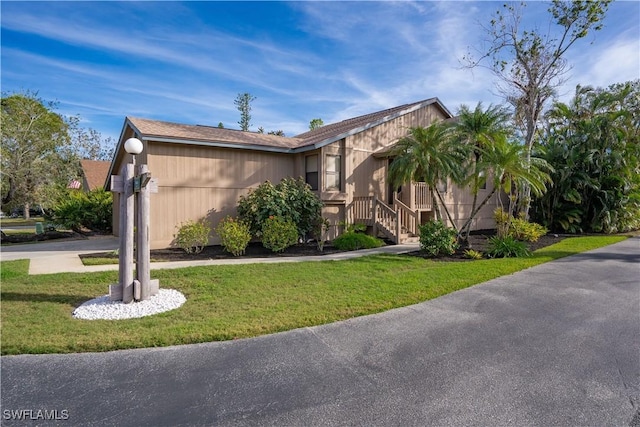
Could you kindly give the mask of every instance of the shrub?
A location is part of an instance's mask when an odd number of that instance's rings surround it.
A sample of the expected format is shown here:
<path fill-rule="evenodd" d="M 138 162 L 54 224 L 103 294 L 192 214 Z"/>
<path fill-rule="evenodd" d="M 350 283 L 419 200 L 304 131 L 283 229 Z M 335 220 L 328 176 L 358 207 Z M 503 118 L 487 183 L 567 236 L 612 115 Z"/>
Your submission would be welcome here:
<path fill-rule="evenodd" d="M 472 249 L 468 249 L 464 251 L 464 257 L 470 259 L 475 260 L 479 260 L 483 258 L 483 253 Z"/>
<path fill-rule="evenodd" d="M 330 228 L 330 223 L 329 219 L 320 217 L 317 218 L 313 228 L 313 234 L 317 244 L 318 249 L 321 253 L 323 251 L 324 245 L 327 239 L 328 232 Z"/>
<path fill-rule="evenodd" d="M 488 253 L 489 257 L 496 258 L 519 257 L 526 257 L 531 255 L 525 243 L 517 240 L 512 236 L 508 236 L 501 238 L 496 236 L 489 239 Z"/>
<path fill-rule="evenodd" d="M 342 221 L 338 224 L 343 227 L 344 227 L 345 232 L 348 232 L 365 233 L 367 229 L 367 225 L 366 224 L 358 223 L 349 223 L 345 221 Z"/>
<path fill-rule="evenodd" d="M 190 220 L 177 227 L 178 231 L 175 236 L 175 244 L 184 250 L 188 253 L 200 253 L 208 243 L 211 228 L 204 219 L 197 222 Z"/>
<path fill-rule="evenodd" d="M 321 216 L 322 203 L 309 186 L 302 178 L 296 180 L 292 178 L 286 178 L 274 186 L 271 182 L 267 181 L 248 194 L 240 197 L 237 209 L 239 218 L 247 222 L 252 233 L 259 236 L 265 222 L 271 216 L 289 219 L 295 224 L 299 236 L 303 237 L 313 230 L 314 225 Z"/>
<path fill-rule="evenodd" d="M 545 227 L 539 224 L 530 222 L 520 218 L 513 218 L 511 222 L 509 234 L 516 239 L 531 242 L 536 242 L 540 237 L 545 235 L 548 231 Z"/>
<path fill-rule="evenodd" d="M 496 223 L 497 233 L 497 237 L 506 237 L 509 233 L 509 226 L 511 218 L 511 215 L 502 208 L 499 207 L 494 210 L 494 218 Z"/>
<path fill-rule="evenodd" d="M 446 227 L 442 221 L 429 221 L 419 227 L 420 237 L 420 245 L 421 249 L 431 256 L 448 255 L 453 254 L 458 247 L 457 240 L 457 233 L 453 229 Z"/>
<path fill-rule="evenodd" d="M 270 216 L 264 223 L 262 229 L 262 242 L 264 247 L 273 251 L 274 252 L 279 252 L 283 251 L 288 247 L 297 243 L 298 239 L 298 234 L 296 226 L 291 220 L 275 216 Z"/>
<path fill-rule="evenodd" d="M 243 255 L 251 239 L 251 234 L 249 226 L 243 221 L 236 220 L 229 216 L 228 216 L 221 220 L 215 230 L 221 240 L 221 244 L 227 252 L 237 256 Z"/>
<path fill-rule="evenodd" d="M 368 249 L 380 247 L 384 244 L 380 239 L 369 235 L 353 231 L 349 231 L 342 234 L 335 239 L 334 238 L 333 244 L 337 249 L 342 250 L 350 251 L 362 249 Z"/>
<path fill-rule="evenodd" d="M 80 191 L 72 191 L 63 199 L 54 206 L 50 215 L 47 219 L 54 223 L 77 232 L 82 232 L 84 228 L 92 231 L 107 232 L 112 232 L 112 194 L 102 189 L 97 189 L 88 193 Z"/>

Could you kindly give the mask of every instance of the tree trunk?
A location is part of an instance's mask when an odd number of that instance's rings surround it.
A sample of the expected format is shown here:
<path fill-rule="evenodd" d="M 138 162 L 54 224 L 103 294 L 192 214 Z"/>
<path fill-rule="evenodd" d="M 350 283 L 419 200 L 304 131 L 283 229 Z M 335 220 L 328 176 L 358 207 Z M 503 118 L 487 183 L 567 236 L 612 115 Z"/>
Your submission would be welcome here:
<path fill-rule="evenodd" d="M 452 217 L 449 210 L 446 205 L 441 194 L 437 188 L 438 187 L 434 187 L 434 191 L 441 203 L 444 209 L 448 219 L 451 224 L 452 228 L 457 232 L 458 232 L 458 230 L 457 226 Z"/>
<path fill-rule="evenodd" d="M 475 217 L 478 213 L 496 192 L 498 188 L 498 186 L 496 186 L 486 198 L 480 203 L 475 210 L 473 210 L 470 216 L 461 228 L 461 230 L 465 230 L 468 226 L 470 229 L 470 225 Z"/>

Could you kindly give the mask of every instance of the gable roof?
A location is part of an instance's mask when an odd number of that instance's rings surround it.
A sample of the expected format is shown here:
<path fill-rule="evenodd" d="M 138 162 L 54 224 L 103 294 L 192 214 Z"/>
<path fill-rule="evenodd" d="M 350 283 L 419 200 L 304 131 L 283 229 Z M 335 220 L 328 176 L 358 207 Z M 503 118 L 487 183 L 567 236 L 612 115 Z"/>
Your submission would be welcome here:
<path fill-rule="evenodd" d="M 438 98 L 431 98 L 426 100 L 421 101 L 410 104 L 406 104 L 388 109 L 349 119 L 336 123 L 323 126 L 313 130 L 297 135 L 296 138 L 305 140 L 299 147 L 311 145 L 315 148 L 326 145 L 348 136 L 356 134 L 370 128 L 381 124 L 429 105 L 434 104 L 441 108 L 444 113 L 450 117 L 452 116 L 448 109 L 440 102 Z"/>
<path fill-rule="evenodd" d="M 139 138 L 163 142 L 182 143 L 233 148 L 249 149 L 289 153 L 301 152 L 322 147 L 346 137 L 363 131 L 432 104 L 438 106 L 447 116 L 452 117 L 448 109 L 436 97 L 421 101 L 403 105 L 330 124 L 298 135 L 294 137 L 287 137 L 200 125 L 190 125 L 140 118 L 126 117 L 125 126 L 130 125 Z"/>
<path fill-rule="evenodd" d="M 103 181 L 106 189 L 111 184 L 107 179 L 111 174 L 119 154 L 123 149 L 125 132 L 128 126 L 134 131 L 136 138 L 161 142 L 218 147 L 233 148 L 286 153 L 299 153 L 319 148 L 349 136 L 356 134 L 427 106 L 434 105 L 440 109 L 449 119 L 453 117 L 450 111 L 442 104 L 438 98 L 434 97 L 425 100 L 403 105 L 337 122 L 298 135 L 294 137 L 287 137 L 200 125 L 189 125 L 142 118 L 126 117 L 119 141 L 107 174 Z"/>
<path fill-rule="evenodd" d="M 109 161 L 97 161 L 84 159 L 80 161 L 83 174 L 88 186 L 85 190 L 90 191 L 103 186 L 108 175 L 109 174 L 111 162 Z"/>
<path fill-rule="evenodd" d="M 277 151 L 289 151 L 301 143 L 295 138 L 289 138 L 280 136 L 200 125 L 190 125 L 138 118 L 127 118 L 127 121 L 141 138 L 163 142 L 186 143 L 199 143 L 203 145 L 220 146 L 239 148 L 270 149 Z"/>

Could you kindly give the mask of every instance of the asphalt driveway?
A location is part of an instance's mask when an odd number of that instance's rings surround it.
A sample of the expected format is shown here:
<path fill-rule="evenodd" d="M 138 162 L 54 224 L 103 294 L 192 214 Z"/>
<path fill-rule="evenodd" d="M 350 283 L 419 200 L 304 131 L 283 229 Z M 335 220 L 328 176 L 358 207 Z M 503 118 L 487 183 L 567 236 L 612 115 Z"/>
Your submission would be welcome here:
<path fill-rule="evenodd" d="M 176 347 L 92 354 L 1 357 L 2 425 L 162 426 L 195 425 L 245 426 L 323 425 L 388 426 L 507 425 L 622 426 L 631 424 L 640 404 L 640 239 L 634 238 L 614 245 L 545 264 L 417 305 L 342 322 L 251 339 Z M 11 421 L 18 414 L 33 418 L 57 415 L 59 421 Z"/>

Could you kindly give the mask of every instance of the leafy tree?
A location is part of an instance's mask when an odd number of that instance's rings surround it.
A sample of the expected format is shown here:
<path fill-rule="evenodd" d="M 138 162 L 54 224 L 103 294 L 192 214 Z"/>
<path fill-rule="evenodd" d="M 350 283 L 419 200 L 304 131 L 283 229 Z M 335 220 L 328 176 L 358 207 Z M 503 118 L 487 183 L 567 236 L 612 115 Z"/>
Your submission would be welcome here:
<path fill-rule="evenodd" d="M 318 128 L 323 126 L 324 124 L 323 120 L 320 118 L 315 118 L 310 121 L 309 128 L 310 130 L 314 130 Z"/>
<path fill-rule="evenodd" d="M 545 105 L 564 81 L 564 77 L 569 69 L 565 54 L 577 41 L 587 36 L 589 32 L 600 30 L 606 11 L 611 0 L 586 1 L 582 0 L 565 1 L 561 0 L 553 0 L 548 10 L 555 26 L 549 24 L 550 32 L 544 35 L 539 29 L 528 30 L 521 28 L 523 2 L 520 8 L 512 4 L 504 4 L 503 9 L 497 11 L 486 30 L 489 40 L 488 46 L 483 46 L 478 60 L 470 54 L 465 58 L 468 66 L 473 67 L 489 62 L 486 66 L 499 78 L 498 89 L 507 101 L 514 106 L 516 122 L 522 131 L 526 149 L 525 154 L 527 161 L 531 156 Z M 524 186 L 522 210 L 527 215 L 530 207 L 529 187 Z"/>
<path fill-rule="evenodd" d="M 68 130 L 71 141 L 69 148 L 70 152 L 67 157 L 78 157 L 84 159 L 110 161 L 115 151 L 115 142 L 110 138 L 103 139 L 100 132 L 91 128 L 84 128 L 80 126 L 80 116 L 73 116 L 65 119 L 68 125 Z"/>
<path fill-rule="evenodd" d="M 547 116 L 547 127 L 543 135 L 540 150 L 541 156 L 554 166 L 555 171 L 552 175 L 555 185 L 549 192 L 535 201 L 534 212 L 537 219 L 551 229 L 569 232 L 592 231 L 616 232 L 640 228 L 640 79 L 636 81 L 613 85 L 606 89 L 578 86 L 573 100 L 568 104 L 557 102 Z"/>
<path fill-rule="evenodd" d="M 443 209 L 449 220 L 455 228 L 455 224 L 438 188 L 439 183 L 449 178 L 458 183 L 463 179 L 463 166 L 468 157 L 468 152 L 463 145 L 451 138 L 451 127 L 439 122 L 433 124 L 426 128 L 422 127 L 410 128 L 407 136 L 398 141 L 391 154 L 394 159 L 389 166 L 389 178 L 392 184 L 397 186 L 411 181 L 424 182 L 432 189 L 433 204 L 437 219 L 441 219 L 441 209 Z"/>
<path fill-rule="evenodd" d="M 268 135 L 285 136 L 285 135 L 284 131 L 280 130 L 276 130 L 278 131 L 271 131 L 267 132 Z M 262 134 L 266 133 L 265 132 L 263 127 L 259 127 L 257 133 Z"/>
<path fill-rule="evenodd" d="M 220 128 L 224 128 L 224 124 L 221 122 L 220 121 L 217 127 Z"/>
<path fill-rule="evenodd" d="M 235 99 L 234 103 L 241 114 L 240 120 L 238 123 L 240 126 L 242 131 L 248 131 L 251 124 L 251 117 L 250 113 L 251 109 L 251 102 L 257 99 L 257 98 L 249 93 L 239 93 Z"/>
<path fill-rule="evenodd" d="M 38 202 L 38 191 L 58 177 L 70 179 L 78 172 L 69 169 L 74 160 L 68 157 L 71 140 L 68 133 L 69 125 L 61 116 L 53 111 L 56 103 L 44 102 L 34 91 L 3 96 L 1 102 L 2 126 L 1 130 L 2 140 L 2 169 L 1 173 L 2 185 L 2 204 L 12 206 L 24 206 L 25 217 L 29 217 L 29 206 Z"/>

